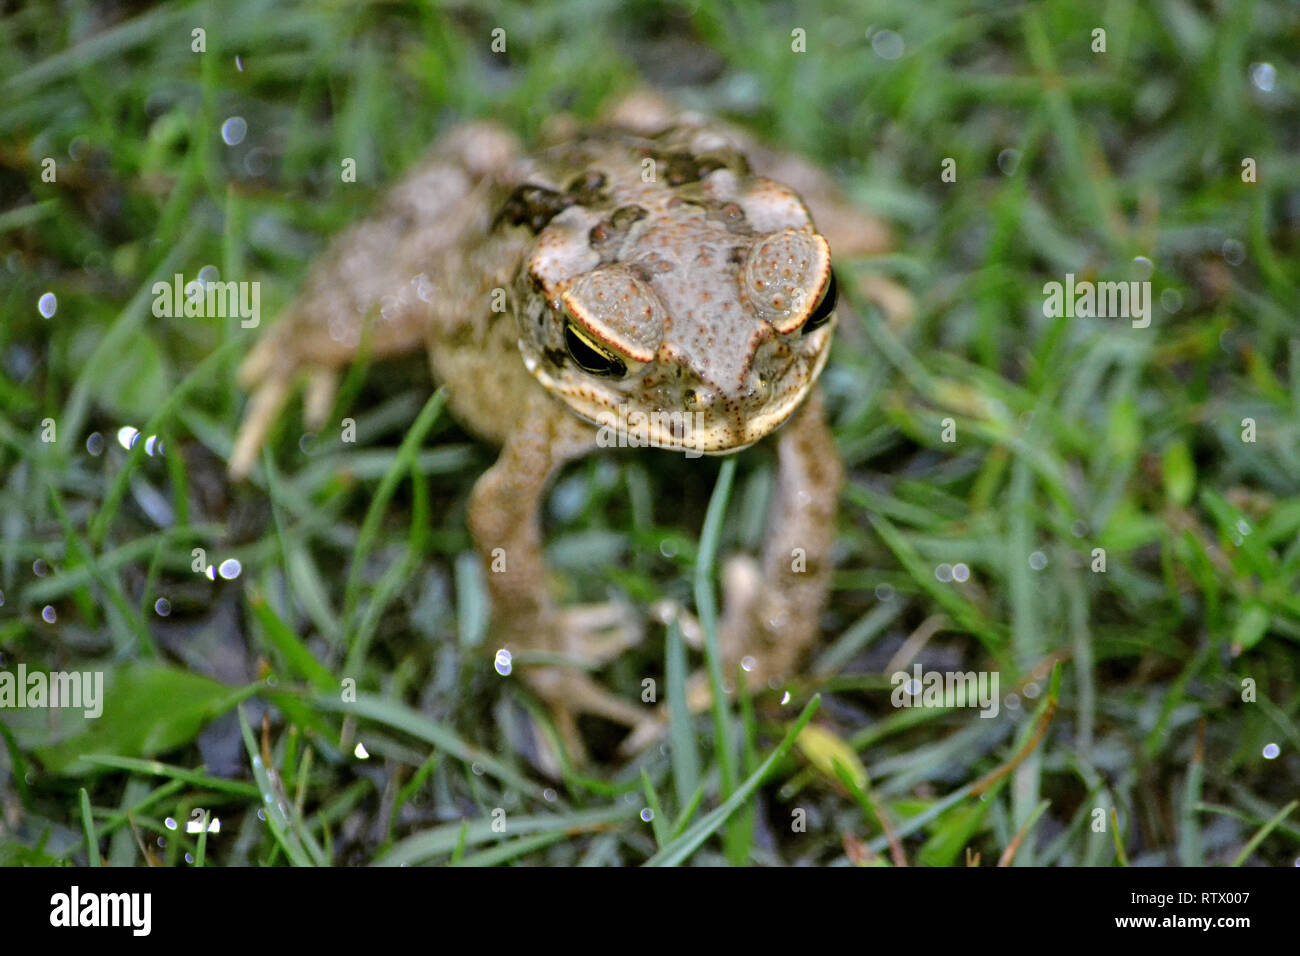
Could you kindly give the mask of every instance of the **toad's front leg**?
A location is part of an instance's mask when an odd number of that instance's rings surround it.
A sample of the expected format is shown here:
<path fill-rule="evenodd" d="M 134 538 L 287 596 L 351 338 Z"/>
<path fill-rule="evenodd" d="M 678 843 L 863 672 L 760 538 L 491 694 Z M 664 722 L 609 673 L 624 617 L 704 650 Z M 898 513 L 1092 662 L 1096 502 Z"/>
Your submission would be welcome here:
<path fill-rule="evenodd" d="M 759 563 L 745 557 L 731 560 L 724 572 L 724 614 L 720 627 L 722 650 L 729 675 L 740 663 L 751 687 L 757 688 L 770 681 L 788 679 L 795 674 L 802 654 L 817 638 L 820 614 L 828 596 L 837 501 L 843 477 L 843 466 L 825 418 L 819 393 L 813 392 L 793 419 L 778 432 L 778 471 L 765 547 Z M 708 706 L 707 685 L 698 682 L 692 689 L 693 706 Z"/>
<path fill-rule="evenodd" d="M 560 611 L 548 591 L 540 519 L 545 491 L 561 465 L 595 449 L 595 430 L 566 414 L 544 395 L 530 396 L 516 427 L 507 435 L 497 462 L 475 483 L 469 505 L 470 531 L 485 568 L 497 645 L 513 652 L 540 653 L 581 663 L 596 663 L 621 647 L 617 635 L 597 644 L 584 629 L 596 617 L 580 609 Z M 652 710 L 607 692 L 575 666 L 548 663 L 520 666 L 519 671 L 532 689 L 547 703 L 574 757 L 581 758 L 582 750 L 574 716 L 589 713 L 634 728 L 654 722 Z"/>

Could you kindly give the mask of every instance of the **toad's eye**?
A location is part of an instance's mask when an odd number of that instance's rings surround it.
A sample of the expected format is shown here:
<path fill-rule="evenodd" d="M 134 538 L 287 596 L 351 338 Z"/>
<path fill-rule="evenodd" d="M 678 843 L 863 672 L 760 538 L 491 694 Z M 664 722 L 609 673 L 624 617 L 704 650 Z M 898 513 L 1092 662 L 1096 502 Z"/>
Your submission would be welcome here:
<path fill-rule="evenodd" d="M 568 352 L 578 366 L 589 373 L 611 377 L 623 377 L 627 371 L 627 365 L 612 353 L 592 340 L 587 334 L 580 330 L 571 318 L 565 322 L 565 341 Z"/>
<path fill-rule="evenodd" d="M 833 313 L 837 303 L 837 284 L 835 274 L 831 269 L 826 287 L 818 303 L 814 308 L 802 327 L 802 334 L 806 334 L 824 325 Z"/>

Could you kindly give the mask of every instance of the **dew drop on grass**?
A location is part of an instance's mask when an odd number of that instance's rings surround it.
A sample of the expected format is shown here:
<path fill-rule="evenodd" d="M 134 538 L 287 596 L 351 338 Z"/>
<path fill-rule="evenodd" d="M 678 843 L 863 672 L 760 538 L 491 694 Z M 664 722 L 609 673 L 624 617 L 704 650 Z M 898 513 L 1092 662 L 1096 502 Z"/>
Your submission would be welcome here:
<path fill-rule="evenodd" d="M 1045 554 L 1040 551 L 1035 551 L 1030 555 L 1029 562 L 1030 568 L 1036 571 L 1040 571 L 1046 568 L 1048 562 Z"/>
<path fill-rule="evenodd" d="M 905 51 L 905 42 L 899 34 L 890 30 L 881 30 L 874 33 L 871 39 L 873 51 L 883 59 L 891 61 L 899 59 Z"/>
<path fill-rule="evenodd" d="M 221 127 L 221 135 L 225 144 L 233 146 L 242 143 L 247 133 L 247 123 L 242 117 L 232 116 L 225 120 Z"/>
<path fill-rule="evenodd" d="M 47 319 L 51 318 L 56 314 L 58 305 L 57 298 L 53 292 L 46 292 L 39 297 L 38 302 L 38 310 L 41 316 Z"/>
<path fill-rule="evenodd" d="M 1262 752 L 1263 758 L 1271 760 L 1277 758 L 1280 753 L 1280 747 L 1275 743 L 1270 742 L 1264 746 Z"/>
<path fill-rule="evenodd" d="M 87 438 L 86 443 L 86 447 L 89 454 L 96 457 L 102 455 L 105 445 L 104 439 L 101 433 L 97 432 L 93 432 Z"/>
<path fill-rule="evenodd" d="M 960 583 L 966 582 L 970 576 L 970 571 L 968 566 L 964 563 L 958 563 L 953 566 L 952 573 L 953 579 Z"/>
<path fill-rule="evenodd" d="M 510 651 L 506 649 L 500 649 L 496 654 L 494 662 L 494 667 L 497 673 L 503 676 L 510 676 L 512 669 L 512 657 Z"/>
<path fill-rule="evenodd" d="M 646 807 L 641 810 L 640 817 L 643 821 L 649 823 L 654 819 L 654 814 L 651 808 Z"/>
<path fill-rule="evenodd" d="M 232 580 L 238 577 L 242 572 L 242 565 L 237 559 L 232 558 L 222 561 L 218 568 L 218 573 L 220 577 L 226 580 Z"/>
<path fill-rule="evenodd" d="M 166 617 L 170 615 L 171 611 L 171 606 L 169 601 L 166 597 L 161 597 L 156 600 L 154 607 L 156 613 L 162 617 Z"/>
<path fill-rule="evenodd" d="M 47 563 L 42 559 L 38 558 L 33 563 L 33 573 L 38 577 L 45 577 L 47 574 L 49 569 Z"/>
<path fill-rule="evenodd" d="M 942 563 L 936 567 L 934 573 L 937 580 L 943 583 L 950 583 L 953 579 L 953 566 L 947 563 Z"/>
<path fill-rule="evenodd" d="M 1274 90 L 1276 78 L 1276 70 L 1272 64 L 1265 62 L 1258 62 L 1250 65 L 1249 72 L 1252 84 L 1262 92 L 1270 93 Z"/>
<path fill-rule="evenodd" d="M 53 624 L 57 622 L 57 614 L 52 605 L 45 605 L 41 613 L 42 618 L 46 623 Z"/>

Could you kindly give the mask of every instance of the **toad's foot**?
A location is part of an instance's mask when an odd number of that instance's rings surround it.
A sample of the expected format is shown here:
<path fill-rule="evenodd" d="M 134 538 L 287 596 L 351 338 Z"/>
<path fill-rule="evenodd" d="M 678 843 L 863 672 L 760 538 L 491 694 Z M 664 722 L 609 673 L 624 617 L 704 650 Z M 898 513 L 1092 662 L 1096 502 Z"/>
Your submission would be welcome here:
<path fill-rule="evenodd" d="M 629 606 L 619 601 L 601 604 L 575 606 L 556 612 L 556 621 L 547 638 L 532 635 L 519 655 L 520 673 L 527 685 L 546 705 L 570 760 L 581 764 L 586 758 L 586 748 L 577 724 L 577 717 L 584 714 L 599 717 L 630 729 L 629 739 L 650 740 L 658 736 L 658 720 L 653 708 L 608 691 L 585 671 L 601 667 L 641 641 L 644 631 Z M 544 770 L 555 777 L 560 775 L 560 762 L 539 736 L 535 744 Z M 554 652 L 538 651 L 543 645 L 559 649 Z M 532 662 L 530 656 L 544 659 Z"/>

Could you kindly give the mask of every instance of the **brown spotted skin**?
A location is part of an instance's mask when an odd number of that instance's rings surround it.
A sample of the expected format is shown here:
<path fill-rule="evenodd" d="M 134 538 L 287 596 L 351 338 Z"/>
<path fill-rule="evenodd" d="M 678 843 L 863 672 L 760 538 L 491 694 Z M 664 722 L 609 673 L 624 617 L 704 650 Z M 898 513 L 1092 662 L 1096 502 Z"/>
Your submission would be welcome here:
<path fill-rule="evenodd" d="M 636 95 L 615 108 L 604 126 L 577 132 L 529 157 L 512 135 L 491 124 L 469 124 L 444 135 L 426 160 L 394 188 L 375 214 L 338 236 L 307 277 L 300 295 L 248 357 L 240 375 L 254 395 L 231 457 L 231 473 L 245 475 L 295 380 L 307 378 L 309 424 L 319 428 L 328 414 L 335 375 L 363 349 L 378 357 L 425 346 L 453 416 L 503 449 L 497 462 L 474 486 L 468 518 L 493 602 L 492 650 L 538 651 L 595 664 L 617 653 L 619 641 L 584 631 L 582 611 L 557 607 L 549 592 L 538 516 L 549 482 L 564 463 L 601 449 L 597 424 L 613 424 L 636 412 L 651 421 L 642 437 L 678 452 L 728 453 L 778 430 L 778 480 L 767 548 L 748 574 L 732 573 L 722 635 L 730 663 L 747 658 L 755 681 L 791 676 L 812 639 L 826 594 L 841 466 L 813 389 L 835 328 L 829 246 L 842 241 L 850 253 L 880 250 L 883 234 L 875 221 L 851 212 L 815 168 L 751 142 L 745 135 Z M 568 745 L 580 751 L 574 716 L 589 712 L 640 729 L 628 739 L 646 740 L 661 723 L 654 707 L 640 703 L 639 684 L 611 694 L 575 667 L 551 664 L 517 669 L 550 706 Z M 765 174 L 778 168 L 801 181 L 805 196 Z M 836 224 L 832 243 L 819 231 L 809 207 Z"/>

